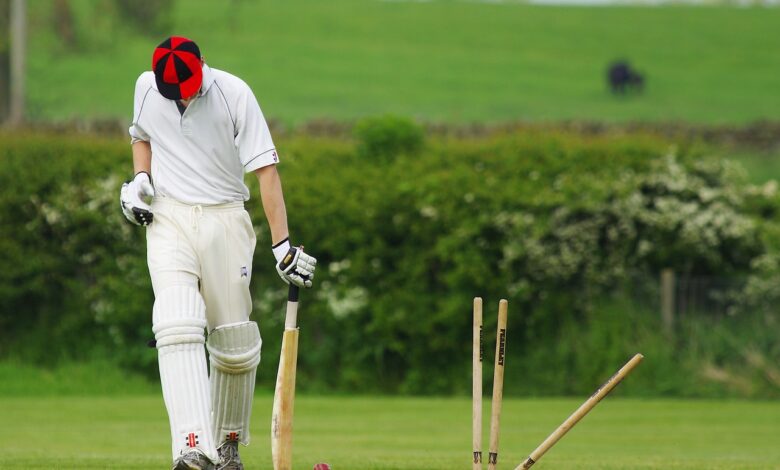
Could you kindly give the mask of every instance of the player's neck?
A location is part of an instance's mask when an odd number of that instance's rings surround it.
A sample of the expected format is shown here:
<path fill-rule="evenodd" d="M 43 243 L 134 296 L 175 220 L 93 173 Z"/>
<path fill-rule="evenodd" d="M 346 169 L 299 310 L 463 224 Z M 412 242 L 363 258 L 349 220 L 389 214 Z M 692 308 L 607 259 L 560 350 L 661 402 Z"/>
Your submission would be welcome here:
<path fill-rule="evenodd" d="M 195 100 L 196 100 L 200 93 L 200 90 L 195 94 L 194 95 L 187 99 L 180 99 L 179 101 L 185 108 Z"/>

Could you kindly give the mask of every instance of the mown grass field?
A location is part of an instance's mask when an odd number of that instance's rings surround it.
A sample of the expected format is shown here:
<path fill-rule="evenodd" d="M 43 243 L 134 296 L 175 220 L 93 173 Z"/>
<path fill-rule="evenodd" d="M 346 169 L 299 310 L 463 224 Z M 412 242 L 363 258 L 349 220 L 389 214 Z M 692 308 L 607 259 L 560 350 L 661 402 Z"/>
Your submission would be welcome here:
<path fill-rule="evenodd" d="M 176 2 L 172 32 L 197 39 L 209 64 L 239 74 L 253 87 L 268 117 L 292 124 L 318 118 L 343 119 L 390 113 L 444 122 L 584 119 L 606 121 L 682 121 L 708 123 L 742 123 L 762 118 L 780 119 L 780 35 L 775 33 L 780 22 L 780 8 L 744 8 L 671 6 L 657 7 L 547 7 L 508 3 L 452 1 L 412 2 L 357 0 L 260 2 L 192 0 Z M 78 12 L 78 40 L 85 52 L 68 51 L 52 36 L 50 1 L 30 4 L 31 26 L 28 84 L 30 115 L 35 119 L 112 117 L 131 118 L 133 85 L 139 73 L 149 68 L 152 49 L 162 38 L 131 35 L 125 21 L 109 21 L 99 6 L 89 0 L 72 0 Z M 607 63 L 619 57 L 629 58 L 648 78 L 645 94 L 621 100 L 606 92 L 604 73 Z"/>
<path fill-rule="evenodd" d="M 537 464 L 538 469 L 780 469 L 780 446 L 776 445 L 780 429 L 780 403 L 653 400 L 632 400 L 615 397 L 606 399 Z M 470 468 L 470 399 L 330 397 L 298 396 L 296 403 L 294 459 L 297 468 L 306 469 L 321 461 L 329 462 L 335 470 L 406 469 L 429 470 Z M 136 469 L 167 468 L 169 453 L 169 433 L 161 396 L 155 394 L 125 397 L 32 397 L 0 398 L 0 443 L 0 469 Z M 505 399 L 499 461 L 501 468 L 513 468 L 580 403 L 579 399 Z M 241 452 L 248 469 L 270 468 L 269 422 L 272 396 L 260 394 L 255 401 L 252 445 Z"/>
<path fill-rule="evenodd" d="M 603 402 L 539 462 L 538 468 L 573 469 L 761 469 L 780 468 L 780 447 L 776 446 L 780 428 L 780 403 L 649 400 L 645 401 L 614 398 Z M 327 461 L 336 469 L 417 469 L 422 470 L 470 468 L 470 401 L 466 399 L 329 397 L 325 398 L 302 396 L 296 400 L 295 456 L 296 468 L 310 468 L 319 461 Z M 161 396 L 151 395 L 125 397 L 0 398 L 0 413 L 5 424 L 0 429 L 4 450 L 0 456 L 0 469 L 31 469 L 166 468 L 169 453 L 167 424 Z M 579 399 L 507 399 L 504 404 L 500 458 L 502 468 L 514 468 L 557 424 L 579 405 Z M 242 452 L 248 468 L 269 468 L 270 459 L 268 428 L 272 397 L 263 394 L 254 401 L 253 444 Z"/>

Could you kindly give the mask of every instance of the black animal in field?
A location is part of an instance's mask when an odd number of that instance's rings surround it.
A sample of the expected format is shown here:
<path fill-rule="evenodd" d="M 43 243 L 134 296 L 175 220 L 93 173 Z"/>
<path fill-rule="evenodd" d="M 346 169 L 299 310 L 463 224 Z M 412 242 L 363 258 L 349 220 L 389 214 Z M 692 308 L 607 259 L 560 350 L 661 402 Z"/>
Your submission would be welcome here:
<path fill-rule="evenodd" d="M 607 72 L 607 78 L 608 84 L 612 93 L 618 95 L 623 95 L 629 92 L 639 92 L 643 91 L 644 85 L 644 76 L 634 68 L 626 60 L 618 60 L 609 65 Z"/>

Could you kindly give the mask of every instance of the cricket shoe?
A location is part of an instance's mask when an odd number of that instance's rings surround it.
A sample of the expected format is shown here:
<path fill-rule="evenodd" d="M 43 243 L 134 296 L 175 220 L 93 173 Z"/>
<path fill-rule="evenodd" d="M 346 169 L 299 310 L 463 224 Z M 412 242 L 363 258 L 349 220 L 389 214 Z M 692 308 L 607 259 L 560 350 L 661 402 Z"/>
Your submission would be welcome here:
<path fill-rule="evenodd" d="M 238 450 L 238 440 L 227 440 L 217 449 L 219 457 L 219 463 L 216 468 L 216 470 L 244 470 L 244 467 L 241 461 Z"/>
<path fill-rule="evenodd" d="M 215 470 L 216 468 L 214 463 L 201 452 L 197 450 L 192 450 L 185 453 L 175 460 L 174 463 L 173 470 Z"/>

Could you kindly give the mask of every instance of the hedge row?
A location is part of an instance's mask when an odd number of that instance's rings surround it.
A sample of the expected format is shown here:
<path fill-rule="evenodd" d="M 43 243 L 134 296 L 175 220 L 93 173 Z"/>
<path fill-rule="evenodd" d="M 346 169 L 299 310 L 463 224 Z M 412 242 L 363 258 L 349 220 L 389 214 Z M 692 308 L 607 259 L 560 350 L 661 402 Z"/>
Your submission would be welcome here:
<path fill-rule="evenodd" d="M 653 279 L 661 268 L 672 267 L 683 273 L 714 275 L 750 275 L 759 263 L 769 267 L 735 305 L 745 307 L 736 330 L 766 331 L 755 322 L 776 320 L 774 316 L 758 316 L 757 303 L 772 288 L 758 282 L 778 275 L 771 243 L 779 201 L 772 188 L 753 188 L 743 183 L 734 165 L 702 157 L 695 149 L 670 147 L 669 142 L 640 134 L 615 138 L 583 136 L 554 131 L 516 132 L 475 138 L 427 137 L 402 120 L 380 119 L 359 124 L 354 140 L 290 134 L 278 143 L 293 241 L 305 244 L 320 260 L 316 288 L 303 294 L 301 307 L 300 384 L 306 390 L 398 393 L 456 393 L 468 391 L 470 370 L 471 298 L 480 294 L 491 307 L 502 297 L 510 300 L 507 393 L 585 393 L 639 346 L 654 351 L 657 359 L 647 361 L 645 374 L 624 389 L 640 394 L 713 395 L 736 393 L 726 384 L 715 385 L 693 371 L 716 356 L 677 355 L 685 345 L 671 344 L 659 335 L 655 317 L 638 314 L 634 304 L 624 304 L 626 280 L 638 274 Z M 31 134 L 0 137 L 0 355 L 47 364 L 99 356 L 154 377 L 155 353 L 147 348 L 153 299 L 146 267 L 143 230 L 125 223 L 118 207 L 118 189 L 130 170 L 128 142 L 95 138 Z M 264 340 L 261 387 L 273 383 L 280 341 L 285 290 L 273 269 L 269 235 L 252 177 L 247 179 L 254 197 L 248 204 L 258 237 L 252 290 Z M 760 382 L 753 394 L 761 396 L 778 394 L 772 383 Z M 763 357 L 778 358 L 780 354 L 770 342 L 757 346 Z M 494 340 L 495 317 L 486 314 L 486 341 Z"/>

